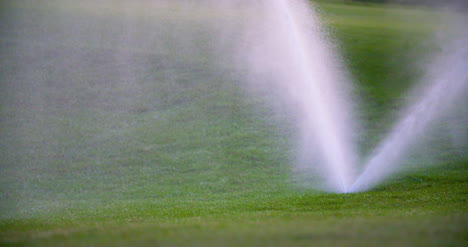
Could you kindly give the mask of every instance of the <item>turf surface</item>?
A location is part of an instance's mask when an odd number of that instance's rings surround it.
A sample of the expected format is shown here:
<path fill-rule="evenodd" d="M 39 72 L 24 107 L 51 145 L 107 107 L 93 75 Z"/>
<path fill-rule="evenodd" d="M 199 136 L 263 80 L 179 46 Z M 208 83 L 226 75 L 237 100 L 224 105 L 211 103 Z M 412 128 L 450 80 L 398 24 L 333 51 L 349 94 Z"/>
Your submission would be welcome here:
<path fill-rule="evenodd" d="M 150 54 L 135 49 L 125 56 L 133 62 L 153 65 L 124 72 L 125 64 L 116 65 L 112 57 L 115 51 L 100 45 L 103 41 L 91 40 L 94 47 L 86 47 L 67 37 L 57 37 L 63 42 L 52 49 L 40 43 L 48 40 L 34 39 L 33 53 L 14 42 L 23 29 L 30 30 L 45 17 L 23 6 L 24 22 L 17 24 L 4 21 L 1 38 L 2 62 L 0 128 L 1 165 L 0 182 L 0 244 L 7 246 L 95 246 L 99 245 L 202 246 L 461 246 L 467 245 L 467 168 L 466 155 L 453 149 L 446 138 L 435 135 L 435 145 L 421 148 L 427 158 L 413 157 L 407 162 L 416 168 L 368 192 L 356 194 L 329 194 L 298 186 L 290 171 L 291 155 L 291 129 L 286 118 L 275 115 L 267 105 L 261 103 L 269 99 L 248 97 L 238 85 L 235 77 L 226 77 L 222 68 L 209 69 L 211 57 L 187 51 L 176 51 L 187 59 L 162 63 L 172 51 Z M 365 132 L 361 141 L 362 153 L 367 152 L 387 130 L 391 118 L 401 105 L 401 95 L 413 85 L 421 72 L 414 69 L 414 64 L 425 59 L 425 51 L 436 48 L 428 41 L 440 15 L 432 11 L 394 6 L 319 3 L 322 13 L 355 79 L 356 93 L 361 100 Z M 53 72 L 56 67 L 69 70 L 70 79 L 85 74 L 94 80 L 63 87 L 53 82 L 59 82 L 63 73 Z M 85 26 L 90 24 L 71 15 L 70 23 L 50 25 L 58 29 L 80 22 Z M 33 79 L 20 77 L 16 72 L 25 66 L 31 71 L 35 71 Z M 65 64 L 59 57 L 68 52 L 71 57 L 79 52 L 82 57 Z M 126 77 L 138 81 L 138 87 L 127 85 Z M 102 23 L 114 23 L 112 17 L 102 17 Z M 101 87 L 111 80 L 114 87 Z M 132 34 L 141 39 L 146 33 Z M 64 100 L 69 96 L 74 99 L 74 103 Z M 211 40 L 198 37 L 209 45 Z"/>

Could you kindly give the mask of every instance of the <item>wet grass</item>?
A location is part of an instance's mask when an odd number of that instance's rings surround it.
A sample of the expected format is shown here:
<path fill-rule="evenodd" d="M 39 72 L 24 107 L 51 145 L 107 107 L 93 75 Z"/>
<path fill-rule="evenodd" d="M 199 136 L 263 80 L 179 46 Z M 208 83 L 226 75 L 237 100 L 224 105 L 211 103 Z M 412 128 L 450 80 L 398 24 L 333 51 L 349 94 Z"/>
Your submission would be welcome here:
<path fill-rule="evenodd" d="M 183 61 L 168 61 L 167 54 L 131 53 L 131 61 L 143 61 L 142 66 L 128 74 L 109 73 L 100 75 L 100 71 L 121 71 L 124 67 L 105 60 L 116 51 L 92 46 L 78 61 L 98 59 L 98 63 L 72 63 L 65 66 L 61 59 L 54 59 L 60 50 L 34 45 L 36 55 L 48 59 L 46 64 L 27 60 L 32 71 L 43 71 L 45 65 L 51 68 L 47 76 L 38 72 L 33 84 L 22 83 L 26 78 L 16 77 L 15 60 L 3 61 L 0 136 L 1 157 L 0 190 L 0 246 L 125 246 L 132 245 L 155 246 L 464 246 L 467 242 L 467 163 L 465 153 L 457 154 L 446 139 L 435 138 L 436 145 L 422 153 L 432 159 L 415 158 L 408 161 L 415 167 L 412 172 L 389 181 L 370 192 L 355 194 L 329 194 L 296 186 L 290 173 L 292 132 L 286 116 L 276 116 L 264 102 L 269 99 L 248 97 L 238 85 L 237 78 L 227 76 L 221 68 L 208 69 L 210 57 L 191 56 L 189 52 Z M 413 69 L 414 57 L 432 45 L 427 43 L 435 13 L 426 11 L 380 6 L 321 4 L 323 13 L 356 80 L 356 94 L 362 99 L 364 124 L 367 132 L 362 144 L 364 150 L 374 145 L 390 123 L 387 119 L 401 106 L 401 95 L 413 85 L 420 72 Z M 75 84 L 72 88 L 59 86 L 61 73 L 53 74 L 56 67 L 70 69 L 70 79 L 78 74 L 93 75 L 93 80 Z M 0 40 L 3 54 L 8 57 L 11 40 Z M 24 92 L 24 88 L 30 89 L 24 98 L 5 93 Z M 137 81 L 138 86 L 126 84 L 125 78 Z M 113 87 L 102 87 L 109 79 L 113 79 Z M 78 94 L 70 103 L 65 96 Z M 432 163 L 432 167 L 420 165 L 425 162 Z M 170 70 L 177 65 L 177 75 Z M 95 93 L 105 97 L 96 99 Z M 69 47 L 60 48 L 70 52 Z"/>
<path fill-rule="evenodd" d="M 294 191 L 255 193 L 226 193 L 223 199 L 219 195 L 211 199 L 196 197 L 188 199 L 164 197 L 160 199 L 139 197 L 134 199 L 125 198 L 103 202 L 92 200 L 75 200 L 60 212 L 55 211 L 51 214 L 36 215 L 32 218 L 4 220 L 1 225 L 3 243 L 38 246 L 61 245 L 71 246 L 110 245 L 125 246 L 131 244 L 171 246 L 187 245 L 192 246 L 226 246 L 288 246 L 292 245 L 305 246 L 315 245 L 320 246 L 338 245 L 343 246 L 378 245 L 391 246 L 463 246 L 465 242 L 466 228 L 466 176 L 466 168 L 448 166 L 428 172 L 421 172 L 417 175 L 403 177 L 372 192 L 357 194 L 345 194 L 341 195 Z"/>

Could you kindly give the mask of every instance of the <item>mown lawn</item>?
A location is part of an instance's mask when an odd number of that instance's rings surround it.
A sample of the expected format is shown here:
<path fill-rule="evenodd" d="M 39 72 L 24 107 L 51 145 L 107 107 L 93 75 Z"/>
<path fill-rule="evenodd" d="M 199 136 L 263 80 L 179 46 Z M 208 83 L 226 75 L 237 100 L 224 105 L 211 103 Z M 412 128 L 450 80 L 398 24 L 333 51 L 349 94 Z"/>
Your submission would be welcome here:
<path fill-rule="evenodd" d="M 21 11 L 5 12 L 0 35 L 1 72 L 0 79 L 0 246 L 13 246 L 276 246 L 465 246 L 467 242 L 467 152 L 454 149 L 446 137 L 435 135 L 433 145 L 425 147 L 407 162 L 416 168 L 366 193 L 352 194 L 330 194 L 298 186 L 291 172 L 291 137 L 293 133 L 286 116 L 277 116 L 265 102 L 270 99 L 250 97 L 243 91 L 236 76 L 229 73 L 224 64 L 213 65 L 213 57 L 205 52 L 213 41 L 195 30 L 204 24 L 192 23 L 196 28 L 187 30 L 200 49 L 186 48 L 182 40 L 172 47 L 167 45 L 177 40 L 164 25 L 169 23 L 182 33 L 185 27 L 174 17 L 154 23 L 150 19 L 117 21 L 111 16 L 82 18 L 78 15 L 44 17 L 41 9 L 21 6 Z M 423 72 L 415 66 L 429 58 L 429 51 L 437 49 L 431 41 L 431 31 L 437 27 L 440 14 L 429 10 L 394 6 L 345 4 L 320 2 L 321 13 L 354 78 L 356 96 L 360 99 L 362 124 L 366 130 L 360 144 L 364 154 L 385 134 L 402 102 L 402 98 Z M 161 51 L 156 44 L 141 42 L 146 37 L 154 42 L 160 38 L 138 30 L 127 37 L 125 33 L 125 22 L 157 30 L 168 50 Z M 121 27 L 121 37 L 132 44 L 132 49 L 125 50 L 99 37 L 115 26 Z M 66 34 L 93 32 L 94 36 L 82 41 L 58 32 L 55 37 L 43 37 L 37 27 L 44 26 L 56 31 L 67 27 L 75 31 Z M 61 82 L 76 78 L 93 78 L 64 85 Z M 116 50 L 125 60 L 115 63 Z M 54 22 L 43 24 L 44 19 L 50 18 Z M 170 58 L 175 52 L 181 59 Z M 93 28 L 94 20 L 102 24 Z"/>

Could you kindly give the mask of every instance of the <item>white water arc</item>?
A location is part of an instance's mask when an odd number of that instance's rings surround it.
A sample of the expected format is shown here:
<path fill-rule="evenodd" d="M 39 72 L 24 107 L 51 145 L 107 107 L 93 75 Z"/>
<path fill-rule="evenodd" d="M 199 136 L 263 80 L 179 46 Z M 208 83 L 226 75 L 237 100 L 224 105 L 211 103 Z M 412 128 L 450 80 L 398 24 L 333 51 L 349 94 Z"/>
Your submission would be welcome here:
<path fill-rule="evenodd" d="M 416 144 L 420 137 L 427 134 L 430 130 L 431 125 L 441 117 L 443 113 L 449 110 L 456 100 L 462 97 L 466 97 L 468 88 L 468 34 L 450 41 L 445 42 L 445 48 L 429 67 L 428 72 L 423 81 L 429 82 L 427 86 L 421 90 L 423 92 L 418 100 L 407 108 L 401 118 L 386 138 L 382 141 L 368 161 L 363 172 L 352 186 L 349 192 L 360 192 L 368 190 L 377 185 L 394 173 L 399 169 L 404 158 L 410 148 Z"/>
<path fill-rule="evenodd" d="M 307 170 L 312 170 L 321 175 L 324 185 L 323 189 L 334 192 L 341 193 L 346 192 L 354 179 L 352 169 L 356 160 L 352 138 L 354 122 L 351 118 L 353 111 L 348 89 L 347 76 L 340 63 L 318 20 L 317 15 L 311 7 L 309 2 L 298 0 L 274 0 L 268 5 L 266 14 L 268 18 L 262 18 L 264 27 L 250 59 L 255 63 L 252 67 L 272 77 L 276 87 L 280 89 L 288 104 L 294 106 L 299 128 L 299 136 L 298 166 Z"/>

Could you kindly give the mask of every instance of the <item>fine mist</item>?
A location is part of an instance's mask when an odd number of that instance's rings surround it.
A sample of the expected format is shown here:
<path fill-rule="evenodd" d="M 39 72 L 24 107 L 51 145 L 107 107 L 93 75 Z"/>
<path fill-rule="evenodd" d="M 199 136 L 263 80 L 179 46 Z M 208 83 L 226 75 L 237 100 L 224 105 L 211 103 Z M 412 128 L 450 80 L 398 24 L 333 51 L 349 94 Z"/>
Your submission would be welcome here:
<path fill-rule="evenodd" d="M 77 201 L 97 200 L 110 201 L 142 195 L 158 197 L 169 196 L 212 195 L 212 191 L 242 189 L 260 176 L 267 177 L 269 190 L 272 173 L 292 160 L 295 172 L 313 183 L 313 188 L 340 193 L 345 192 L 354 179 L 353 168 L 356 162 L 354 142 L 355 128 L 350 82 L 334 46 L 308 1 L 185 1 L 118 1 L 68 1 L 48 0 L 44 1 L 16 1 L 5 4 L 0 36 L 2 60 L 0 125 L 1 185 L 1 212 L 6 215 L 32 215 L 77 207 Z M 269 130 L 277 122 L 264 120 L 276 113 L 251 114 L 263 106 L 271 111 L 271 105 L 279 105 L 278 112 L 285 114 L 292 133 L 277 139 Z M 278 97 L 266 100 L 257 94 L 259 90 Z M 281 138 L 286 137 L 293 147 L 281 145 Z M 261 167 L 270 171 L 250 172 Z M 252 174 L 250 180 L 238 173 Z"/>
<path fill-rule="evenodd" d="M 117 200 L 144 194 L 151 197 L 176 196 L 188 195 L 184 180 L 197 181 L 193 188 L 204 190 L 203 194 L 227 180 L 220 165 L 228 162 L 218 161 L 225 156 L 223 139 L 235 123 L 235 116 L 244 116 L 242 111 L 235 111 L 244 100 L 236 91 L 239 84 L 225 67 L 220 55 L 224 47 L 233 47 L 231 43 L 224 44 L 219 40 L 221 29 L 232 34 L 237 30 L 229 27 L 235 11 L 205 1 L 123 1 L 117 0 L 87 1 L 47 0 L 43 1 L 9 1 L 2 4 L 0 36 L 1 71 L 0 76 L 0 217 L 29 216 L 79 207 L 80 202 Z M 210 176 L 214 182 L 204 179 L 203 174 L 221 172 L 221 176 Z"/>
<path fill-rule="evenodd" d="M 276 100 L 286 105 L 285 109 L 293 118 L 298 129 L 297 138 L 296 168 L 298 172 L 313 175 L 307 179 L 311 179 L 318 174 L 320 181 L 315 185 L 321 189 L 334 192 L 344 192 L 354 179 L 353 168 L 356 162 L 353 134 L 355 133 L 355 122 L 353 118 L 353 106 L 350 95 L 351 88 L 347 73 L 343 68 L 339 57 L 334 46 L 320 22 L 318 15 L 308 1 L 298 1 L 277 0 L 264 3 L 259 9 L 256 18 L 252 19 L 246 29 L 251 32 L 247 37 L 247 46 L 244 53 L 248 60 L 247 64 L 251 82 L 254 87 L 263 87 L 279 92 Z"/>
<path fill-rule="evenodd" d="M 390 132 L 375 149 L 365 165 L 365 169 L 352 186 L 349 192 L 357 192 L 369 190 L 399 171 L 404 160 L 417 145 L 422 145 L 421 141 L 424 136 L 433 134 L 433 128 L 436 123 L 440 122 L 451 114 L 461 116 L 464 120 L 463 114 L 466 114 L 462 108 L 456 107 L 456 103 L 464 103 L 463 99 L 467 97 L 468 83 L 468 44 L 468 34 L 463 31 L 468 23 L 468 18 L 459 16 L 450 23 L 448 30 L 440 31 L 438 42 L 441 48 L 437 53 L 432 55 L 432 61 L 424 68 L 425 74 L 420 83 L 411 93 L 412 99 L 409 104 L 402 112 L 401 117 L 395 124 Z M 457 144 L 464 146 L 464 140 Z"/>
<path fill-rule="evenodd" d="M 431 125 L 467 93 L 467 35 L 461 31 L 466 25 L 466 18 L 462 18 L 460 35 L 443 35 L 441 48 L 427 68 L 419 86 L 413 92 L 416 96 L 402 112 L 401 118 L 367 159 L 360 175 L 358 144 L 361 132 L 352 79 L 314 4 L 304 0 L 134 0 L 73 1 L 69 0 L 26 0 L 4 2 L 0 19 L 0 169 L 0 217 L 33 217 L 39 214 L 52 214 L 59 211 L 71 216 L 82 208 L 106 208 L 107 204 L 143 198 L 163 205 L 168 197 L 176 203 L 183 201 L 209 201 L 214 198 L 226 201 L 237 193 L 260 193 L 283 190 L 291 184 L 288 175 L 292 167 L 292 177 L 308 188 L 336 193 L 359 192 L 374 188 L 399 170 L 406 155 L 422 136 L 431 135 Z M 456 132 L 464 132 L 463 128 L 452 128 L 455 142 L 466 145 Z"/>

